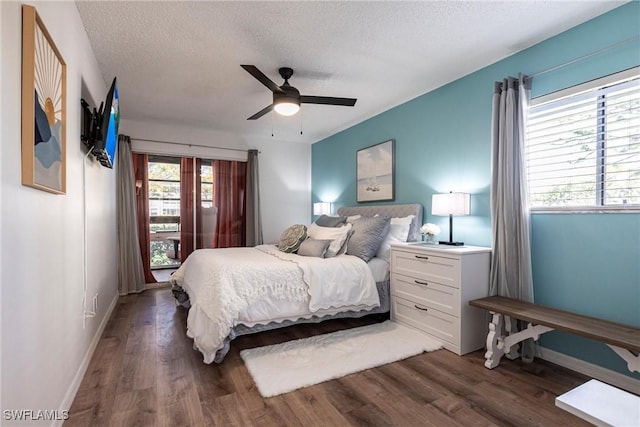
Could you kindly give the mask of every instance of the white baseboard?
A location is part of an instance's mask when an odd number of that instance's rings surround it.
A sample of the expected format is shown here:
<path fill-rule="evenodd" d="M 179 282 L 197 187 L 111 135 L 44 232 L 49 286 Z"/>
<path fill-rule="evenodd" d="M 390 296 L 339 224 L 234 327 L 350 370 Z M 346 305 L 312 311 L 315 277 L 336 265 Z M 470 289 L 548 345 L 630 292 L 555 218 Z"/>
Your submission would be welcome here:
<path fill-rule="evenodd" d="M 538 357 L 547 361 L 569 369 L 580 373 L 617 387 L 628 391 L 637 395 L 640 394 L 640 381 L 626 375 L 602 367 L 543 347 L 538 346 Z"/>
<path fill-rule="evenodd" d="M 70 386 L 60 406 L 60 411 L 67 411 L 69 410 L 78 391 L 98 343 L 116 305 L 120 295 L 116 292 L 114 298 L 110 304 L 93 338 Z M 64 421 L 65 420 L 57 420 L 51 426 L 62 426 Z"/>

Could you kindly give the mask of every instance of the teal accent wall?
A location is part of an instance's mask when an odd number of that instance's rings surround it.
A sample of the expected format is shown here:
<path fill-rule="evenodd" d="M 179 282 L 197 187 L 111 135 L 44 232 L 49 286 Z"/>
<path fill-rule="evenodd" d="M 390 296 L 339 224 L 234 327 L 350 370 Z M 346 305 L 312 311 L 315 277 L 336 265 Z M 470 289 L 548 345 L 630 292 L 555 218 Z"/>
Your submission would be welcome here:
<path fill-rule="evenodd" d="M 492 101 L 493 83 L 508 76 L 533 75 L 577 58 L 640 35 L 640 2 L 633 1 L 514 55 L 376 116 L 312 145 L 312 201 L 331 201 L 335 207 L 356 205 L 356 151 L 387 139 L 395 139 L 395 201 L 390 203 L 421 203 L 425 209 L 424 221 L 439 224 L 444 234 L 448 233 L 448 218 L 431 216 L 431 194 L 441 192 L 462 191 L 471 193 L 471 216 L 454 218 L 454 239 L 472 245 L 491 246 L 491 232 L 489 199 Z M 532 219 L 532 256 L 535 299 L 537 303 L 640 327 L 640 214 L 604 214 L 533 214 Z M 565 67 L 533 77 L 532 92 L 534 97 L 640 65 L 640 42 L 636 40 Z M 626 369 L 626 364 L 604 344 L 570 335 L 553 332 L 541 337 L 541 346 L 638 378 Z"/>
<path fill-rule="evenodd" d="M 565 215 L 561 214 L 537 214 L 532 216 L 532 256 L 535 302 L 541 304 L 621 323 L 640 326 L 640 214 L 608 214 Z M 559 332 L 551 332 L 540 337 L 541 346 L 629 375 L 625 362 L 605 345 L 595 341 Z M 640 379 L 640 374 L 634 374 L 636 378 Z"/>

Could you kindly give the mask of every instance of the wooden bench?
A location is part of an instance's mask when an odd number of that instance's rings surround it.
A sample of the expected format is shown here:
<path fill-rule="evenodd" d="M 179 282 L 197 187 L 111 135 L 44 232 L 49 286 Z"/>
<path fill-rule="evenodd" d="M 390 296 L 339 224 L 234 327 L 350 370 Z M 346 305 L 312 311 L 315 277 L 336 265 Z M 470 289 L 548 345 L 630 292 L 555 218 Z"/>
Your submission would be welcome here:
<path fill-rule="evenodd" d="M 518 357 L 518 343 L 529 338 L 537 340 L 541 334 L 554 330 L 562 331 L 603 342 L 609 346 L 613 351 L 626 361 L 628 370 L 640 372 L 640 328 L 590 317 L 501 296 L 493 296 L 469 301 L 469 305 L 487 310 L 492 314 L 486 344 L 487 348 L 485 366 L 490 369 L 497 367 L 503 354 L 512 360 Z M 527 329 L 518 332 L 511 331 L 511 318 L 529 322 Z M 505 333 L 501 332 L 504 323 Z"/>

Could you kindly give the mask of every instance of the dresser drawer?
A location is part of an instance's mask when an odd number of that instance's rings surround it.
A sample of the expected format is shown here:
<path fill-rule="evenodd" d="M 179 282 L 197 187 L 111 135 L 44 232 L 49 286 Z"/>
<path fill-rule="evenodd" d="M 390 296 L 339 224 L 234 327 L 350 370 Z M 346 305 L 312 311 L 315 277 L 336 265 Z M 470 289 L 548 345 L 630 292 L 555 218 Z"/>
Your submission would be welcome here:
<path fill-rule="evenodd" d="M 459 316 L 460 302 L 460 289 L 440 284 L 434 281 L 419 279 L 398 274 L 394 274 L 391 280 L 391 291 L 393 295 L 415 302 L 423 306 L 430 307 L 453 316 Z"/>
<path fill-rule="evenodd" d="M 460 263 L 459 259 L 455 259 L 432 255 L 429 253 L 396 251 L 392 251 L 391 267 L 393 273 L 402 274 L 410 277 L 421 278 L 427 280 L 434 280 L 442 284 L 458 288 L 460 287 L 459 267 Z"/>
<path fill-rule="evenodd" d="M 431 308 L 424 310 L 417 308 L 415 303 L 395 296 L 392 300 L 392 319 L 397 321 L 414 327 L 443 340 L 457 345 L 459 341 L 459 318 L 439 311 Z"/>

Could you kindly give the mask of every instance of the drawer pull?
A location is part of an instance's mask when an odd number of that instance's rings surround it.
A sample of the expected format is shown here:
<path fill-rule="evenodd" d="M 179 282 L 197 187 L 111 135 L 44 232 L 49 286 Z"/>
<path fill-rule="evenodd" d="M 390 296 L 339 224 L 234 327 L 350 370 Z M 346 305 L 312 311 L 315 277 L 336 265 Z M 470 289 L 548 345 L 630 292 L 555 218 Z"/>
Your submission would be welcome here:
<path fill-rule="evenodd" d="M 414 258 L 427 260 L 430 258 L 427 256 L 413 255 L 416 257 Z"/>
<path fill-rule="evenodd" d="M 428 309 L 426 308 L 419 307 L 419 306 L 414 304 L 414 307 L 417 309 L 424 311 L 428 311 Z"/>
<path fill-rule="evenodd" d="M 422 282 L 414 279 L 414 282 L 419 285 L 427 286 L 430 285 L 426 282 Z"/>

